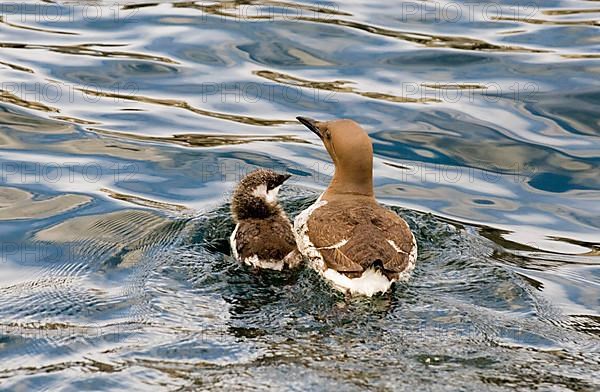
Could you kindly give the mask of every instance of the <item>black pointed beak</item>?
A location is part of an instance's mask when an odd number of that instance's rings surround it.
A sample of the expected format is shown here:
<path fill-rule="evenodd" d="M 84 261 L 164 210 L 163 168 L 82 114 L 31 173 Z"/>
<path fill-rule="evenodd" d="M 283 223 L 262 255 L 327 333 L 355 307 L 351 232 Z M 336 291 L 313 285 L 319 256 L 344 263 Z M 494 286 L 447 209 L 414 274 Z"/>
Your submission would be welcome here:
<path fill-rule="evenodd" d="M 314 133 L 321 138 L 321 134 L 317 124 L 319 123 L 315 120 L 310 118 L 299 116 L 295 118 L 304 125 L 310 130 Z"/>
<path fill-rule="evenodd" d="M 292 176 L 289 174 L 279 174 L 277 179 L 278 184 L 277 186 L 281 185 L 282 184 Z"/>

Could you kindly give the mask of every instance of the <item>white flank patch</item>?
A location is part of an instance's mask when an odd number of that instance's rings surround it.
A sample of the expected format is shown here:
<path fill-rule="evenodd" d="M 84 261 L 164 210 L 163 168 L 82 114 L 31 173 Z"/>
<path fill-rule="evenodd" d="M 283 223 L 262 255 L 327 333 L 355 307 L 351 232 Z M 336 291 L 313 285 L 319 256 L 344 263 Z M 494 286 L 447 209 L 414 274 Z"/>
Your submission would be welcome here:
<path fill-rule="evenodd" d="M 294 221 L 294 234 L 297 246 L 300 253 L 309 259 L 312 267 L 318 271 L 322 271 L 324 264 L 323 258 L 320 253 L 310 241 L 308 234 L 308 220 L 313 211 L 327 204 L 327 201 L 320 201 L 322 195 L 320 195 L 316 202 L 298 215 L 296 217 Z"/>
<path fill-rule="evenodd" d="M 235 259 L 239 259 L 238 252 L 237 254 L 236 236 L 239 226 L 239 224 L 236 224 L 236 226 L 230 237 L 230 244 L 232 255 Z"/>
<path fill-rule="evenodd" d="M 404 271 L 401 272 L 399 276 L 399 281 L 408 281 L 412 272 L 415 268 L 417 257 L 417 246 L 416 239 L 411 231 L 412 241 L 412 247 L 409 254 L 408 260 L 408 264 Z M 407 252 L 401 252 L 405 254 Z"/>
<path fill-rule="evenodd" d="M 322 273 L 323 277 L 331 281 L 338 290 L 344 291 L 350 291 L 351 293 L 364 295 L 369 297 L 378 292 L 385 292 L 389 289 L 393 282 L 378 271 L 372 268 L 367 269 L 359 278 L 350 278 L 330 268 L 329 268 Z"/>

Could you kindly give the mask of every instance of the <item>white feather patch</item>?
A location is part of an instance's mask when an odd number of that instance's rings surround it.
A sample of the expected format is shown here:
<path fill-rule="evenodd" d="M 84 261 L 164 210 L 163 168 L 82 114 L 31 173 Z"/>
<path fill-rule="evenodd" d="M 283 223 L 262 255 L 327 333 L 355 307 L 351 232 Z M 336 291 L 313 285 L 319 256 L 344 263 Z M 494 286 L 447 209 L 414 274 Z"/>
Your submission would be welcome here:
<path fill-rule="evenodd" d="M 257 255 L 253 255 L 253 256 L 246 258 L 242 260 L 244 263 L 253 267 L 276 270 L 280 272 L 283 268 L 284 264 L 284 260 L 263 260 L 259 259 Z"/>
<path fill-rule="evenodd" d="M 257 186 L 252 192 L 253 195 L 260 198 L 265 198 L 267 193 L 267 188 L 266 184 L 261 184 Z"/>
<path fill-rule="evenodd" d="M 330 268 L 329 268 L 322 273 L 323 277 L 331 281 L 336 288 L 342 291 L 350 291 L 351 293 L 364 295 L 369 297 L 379 292 L 385 292 L 389 289 L 393 282 L 386 277 L 379 271 L 372 268 L 367 269 L 359 278 L 350 278 Z"/>
<path fill-rule="evenodd" d="M 280 188 L 280 186 L 278 186 L 266 192 L 266 196 L 265 199 L 269 204 L 273 204 L 277 202 L 278 193 Z"/>
<path fill-rule="evenodd" d="M 277 198 L 280 187 L 280 185 L 270 190 L 267 190 L 267 184 L 261 184 L 256 187 L 252 192 L 254 196 L 264 199 L 268 204 L 275 204 L 278 200 Z"/>
<path fill-rule="evenodd" d="M 327 201 L 320 201 L 322 194 L 315 203 L 297 215 L 294 221 L 294 234 L 297 246 L 300 253 L 309 259 L 312 267 L 318 271 L 322 271 L 324 264 L 323 259 L 316 247 L 312 244 L 308 235 L 308 221 L 313 211 L 327 204 Z"/>
<path fill-rule="evenodd" d="M 400 248 L 397 245 L 393 240 L 389 240 L 388 238 L 387 242 L 394 248 L 396 252 L 404 254 L 406 254 L 408 253 L 404 251 Z"/>
<path fill-rule="evenodd" d="M 408 281 L 409 278 L 416 265 L 417 255 L 417 243 L 413 233 L 411 231 L 412 241 L 412 247 L 409 254 L 408 259 L 408 264 L 406 268 L 399 275 L 398 281 Z M 405 254 L 407 252 L 402 252 Z"/>
<path fill-rule="evenodd" d="M 347 239 L 344 239 L 339 242 L 333 245 L 329 246 L 321 247 L 317 248 L 318 250 L 323 249 L 337 249 L 345 245 L 348 241 Z"/>

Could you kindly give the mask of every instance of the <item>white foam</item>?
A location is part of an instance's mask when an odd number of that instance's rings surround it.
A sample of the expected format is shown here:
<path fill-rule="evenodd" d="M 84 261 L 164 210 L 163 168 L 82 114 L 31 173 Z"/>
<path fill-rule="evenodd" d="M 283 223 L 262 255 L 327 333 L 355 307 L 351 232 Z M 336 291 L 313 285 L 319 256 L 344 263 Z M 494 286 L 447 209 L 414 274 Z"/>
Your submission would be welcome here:
<path fill-rule="evenodd" d="M 236 224 L 235 228 L 230 237 L 230 244 L 232 256 L 236 259 L 239 259 L 238 252 L 237 254 L 236 235 L 239 228 L 239 224 Z"/>

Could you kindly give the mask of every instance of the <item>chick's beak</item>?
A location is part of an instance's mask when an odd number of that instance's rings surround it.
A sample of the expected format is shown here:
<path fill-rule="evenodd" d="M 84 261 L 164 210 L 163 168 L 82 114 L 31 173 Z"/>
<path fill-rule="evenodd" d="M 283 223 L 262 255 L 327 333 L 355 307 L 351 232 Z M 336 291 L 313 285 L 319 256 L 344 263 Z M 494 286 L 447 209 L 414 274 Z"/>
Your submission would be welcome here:
<path fill-rule="evenodd" d="M 310 130 L 314 133 L 321 138 L 321 134 L 318 125 L 318 121 L 315 120 L 310 118 L 299 116 L 295 118 L 304 125 Z"/>
<path fill-rule="evenodd" d="M 277 179 L 278 185 L 278 186 L 282 184 L 292 176 L 289 174 L 279 174 Z"/>

